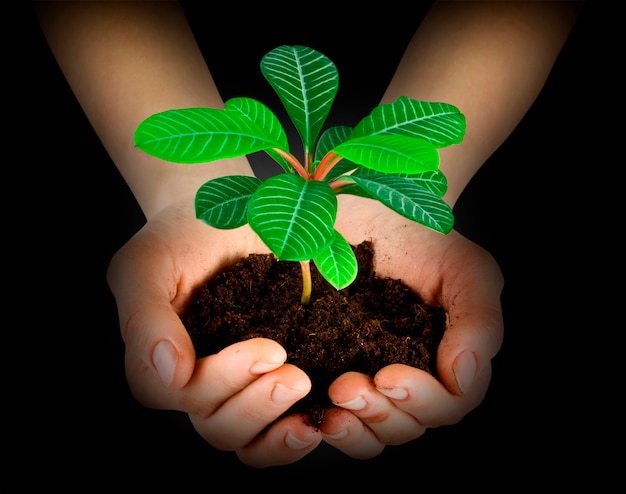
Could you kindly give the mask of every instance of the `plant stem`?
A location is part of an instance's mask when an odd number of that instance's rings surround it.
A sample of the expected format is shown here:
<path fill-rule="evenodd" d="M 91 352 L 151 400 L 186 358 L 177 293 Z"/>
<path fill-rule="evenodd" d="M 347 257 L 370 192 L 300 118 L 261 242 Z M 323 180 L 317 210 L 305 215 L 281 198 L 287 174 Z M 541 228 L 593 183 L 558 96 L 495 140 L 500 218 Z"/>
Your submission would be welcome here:
<path fill-rule="evenodd" d="M 305 306 L 309 304 L 311 298 L 312 288 L 312 283 L 310 265 L 310 261 L 308 260 L 306 261 L 300 261 L 301 268 L 302 272 L 302 287 L 301 304 Z"/>
<path fill-rule="evenodd" d="M 321 160 L 318 166 L 313 175 L 313 180 L 322 180 L 328 173 L 337 163 L 343 159 L 343 157 L 333 152 L 328 152 Z"/>
<path fill-rule="evenodd" d="M 346 181 L 347 180 L 341 181 L 337 180 L 329 183 L 330 186 L 335 192 L 337 194 L 341 193 L 342 188 L 353 183 L 354 182 Z"/>
<path fill-rule="evenodd" d="M 285 158 L 294 168 L 298 174 L 307 180 L 311 179 L 310 178 L 309 173 L 295 157 L 289 153 L 279 148 L 273 148 L 274 152 L 275 151 Z"/>

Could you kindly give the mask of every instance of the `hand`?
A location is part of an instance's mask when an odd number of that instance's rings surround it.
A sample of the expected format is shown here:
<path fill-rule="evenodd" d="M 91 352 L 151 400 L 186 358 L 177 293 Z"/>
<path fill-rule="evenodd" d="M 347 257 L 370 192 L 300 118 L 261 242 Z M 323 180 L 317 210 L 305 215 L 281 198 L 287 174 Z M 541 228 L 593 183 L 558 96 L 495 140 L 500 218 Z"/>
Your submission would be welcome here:
<path fill-rule="evenodd" d="M 256 339 L 235 344 L 214 355 L 196 361 L 192 344 L 178 316 L 195 288 L 214 273 L 250 252 L 268 252 L 248 227 L 230 231 L 212 229 L 195 218 L 190 199 L 180 205 L 169 207 L 146 224 L 112 259 L 108 274 L 109 283 L 117 302 L 122 335 L 126 345 L 126 372 L 130 388 L 137 400 L 147 407 L 185 411 L 200 435 L 216 448 L 235 451 L 243 463 L 258 467 L 291 463 L 303 457 L 320 443 L 323 436 L 295 415 L 273 421 L 310 390 L 310 379 L 300 370 L 285 363 L 285 350 L 272 340 Z M 472 337 L 483 334 L 480 324 L 470 322 L 480 314 L 472 310 L 448 329 L 438 355 L 441 383 L 425 372 L 402 365 L 387 366 L 376 377 L 376 385 L 389 395 L 398 396 L 391 389 L 405 387 L 410 394 L 406 400 L 397 400 L 397 405 L 374 389 L 372 379 L 356 373 L 344 374 L 328 390 L 335 403 L 347 403 L 360 396 L 369 401 L 367 408 L 350 412 L 344 407 L 331 410 L 322 429 L 328 442 L 353 457 L 371 457 L 381 452 L 385 444 L 398 444 L 420 436 L 426 428 L 455 422 L 481 402 L 490 378 L 489 360 L 501 345 L 502 327 L 498 294 L 501 289 L 501 278 L 496 264 L 486 252 L 454 232 L 443 236 L 403 219 L 372 201 L 343 196 L 338 226 L 350 242 L 357 243 L 367 238 L 374 240 L 378 259 L 392 255 L 393 264 L 375 266 L 379 274 L 403 278 L 428 301 L 442 300 L 446 308 L 455 291 L 441 283 L 454 264 L 454 257 L 444 257 L 438 248 L 456 245 L 466 270 L 477 273 L 477 280 L 488 280 L 485 298 L 494 297 L 494 319 L 491 338 L 481 344 Z M 419 257 L 420 248 L 435 254 L 449 267 L 428 276 L 420 288 L 418 269 L 409 279 L 398 254 L 403 248 Z M 474 384 L 460 396 L 451 363 L 464 347 L 473 350 L 479 363 Z M 463 295 L 478 296 L 477 292 L 470 290 L 456 295 L 458 307 L 475 306 L 474 298 L 463 303 Z M 347 205 L 359 214 L 343 215 Z M 343 438 L 331 438 L 344 430 L 349 433 Z M 452 286 L 462 287 L 462 275 Z M 381 414 L 385 417 L 379 422 L 373 413 Z M 476 263 L 470 263 L 468 255 L 476 257 Z M 286 396 L 281 391 L 295 390 Z M 356 414 L 362 421 L 353 421 Z"/>
<path fill-rule="evenodd" d="M 424 371 L 401 364 L 390 365 L 380 370 L 374 378 L 353 372 L 342 375 L 329 387 L 330 400 L 339 405 L 327 411 L 325 422 L 321 427 L 325 441 L 354 458 L 369 458 L 378 455 L 386 445 L 401 444 L 419 437 L 430 427 L 455 424 L 482 402 L 491 378 L 491 360 L 502 346 L 503 324 L 500 297 L 503 286 L 502 272 L 490 254 L 455 231 L 443 235 L 404 219 L 375 201 L 349 196 L 341 196 L 337 228 L 351 244 L 356 244 L 364 240 L 372 240 L 375 251 L 375 269 L 379 275 L 402 279 L 429 303 L 443 306 L 448 314 L 448 327 L 438 350 L 437 359 L 437 378 Z"/>
<path fill-rule="evenodd" d="M 257 338 L 232 345 L 217 354 L 196 360 L 192 343 L 178 316 L 194 290 L 210 276 L 251 252 L 268 252 L 248 227 L 228 231 L 213 229 L 196 218 L 193 209 L 193 197 L 175 205 L 168 207 L 155 216 L 114 255 L 107 274 L 109 285 L 116 300 L 122 336 L 126 346 L 125 357 L 126 376 L 133 396 L 144 406 L 159 409 L 172 409 L 186 412 L 198 433 L 217 449 L 235 451 L 242 462 L 255 467 L 293 463 L 313 450 L 322 440 L 320 432 L 305 424 L 301 417 L 294 415 L 277 420 L 291 405 L 308 393 L 311 385 L 309 378 L 302 370 L 285 363 L 287 353 L 279 344 L 268 339 Z"/>

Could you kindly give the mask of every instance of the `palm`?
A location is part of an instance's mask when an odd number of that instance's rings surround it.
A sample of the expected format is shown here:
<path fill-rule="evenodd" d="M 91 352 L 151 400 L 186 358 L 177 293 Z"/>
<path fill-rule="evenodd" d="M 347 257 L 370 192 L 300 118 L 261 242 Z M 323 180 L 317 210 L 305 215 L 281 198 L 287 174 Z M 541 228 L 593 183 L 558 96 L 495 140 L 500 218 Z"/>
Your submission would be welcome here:
<path fill-rule="evenodd" d="M 484 249 L 453 230 L 447 236 L 408 220 L 372 201 L 356 197 L 342 197 L 337 226 L 351 243 L 372 239 L 375 252 L 375 269 L 379 275 L 402 279 L 428 303 L 443 306 L 449 313 L 450 326 L 439 350 L 439 371 L 444 385 L 451 391 L 458 392 L 449 364 L 443 356 L 455 346 L 464 345 L 471 347 L 480 345 L 479 352 L 490 358 L 496 354 L 501 344 L 502 334 L 500 295 L 503 283 L 501 270 L 493 257 Z M 460 319 L 456 317 L 457 312 L 462 315 Z"/>

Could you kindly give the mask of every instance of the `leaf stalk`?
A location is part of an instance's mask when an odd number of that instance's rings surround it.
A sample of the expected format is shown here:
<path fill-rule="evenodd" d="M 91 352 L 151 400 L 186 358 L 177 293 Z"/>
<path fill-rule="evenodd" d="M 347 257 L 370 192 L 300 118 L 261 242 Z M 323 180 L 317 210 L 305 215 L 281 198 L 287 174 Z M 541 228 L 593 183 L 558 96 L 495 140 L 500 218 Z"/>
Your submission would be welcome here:
<path fill-rule="evenodd" d="M 333 152 L 328 152 L 321 160 L 316 169 L 313 175 L 313 180 L 322 180 L 328 173 L 343 157 Z"/>
<path fill-rule="evenodd" d="M 275 151 L 285 158 L 294 168 L 301 177 L 307 180 L 311 179 L 310 178 L 309 174 L 296 157 L 289 153 L 279 148 L 273 148 L 274 152 Z"/>

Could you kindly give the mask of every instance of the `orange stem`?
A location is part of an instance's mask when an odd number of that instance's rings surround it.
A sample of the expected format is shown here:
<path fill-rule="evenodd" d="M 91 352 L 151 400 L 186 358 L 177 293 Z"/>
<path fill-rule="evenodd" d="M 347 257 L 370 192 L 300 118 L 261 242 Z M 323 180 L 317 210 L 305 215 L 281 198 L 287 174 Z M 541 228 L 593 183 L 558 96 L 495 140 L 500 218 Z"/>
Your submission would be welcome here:
<path fill-rule="evenodd" d="M 313 180 L 322 180 L 328 173 L 343 157 L 333 152 L 329 152 L 323 157 L 315 171 L 313 175 Z"/>
<path fill-rule="evenodd" d="M 287 152 L 279 148 L 272 148 L 287 160 L 294 168 L 298 173 L 301 176 L 307 180 L 311 179 L 310 178 L 309 174 L 298 160 L 294 156 Z"/>

